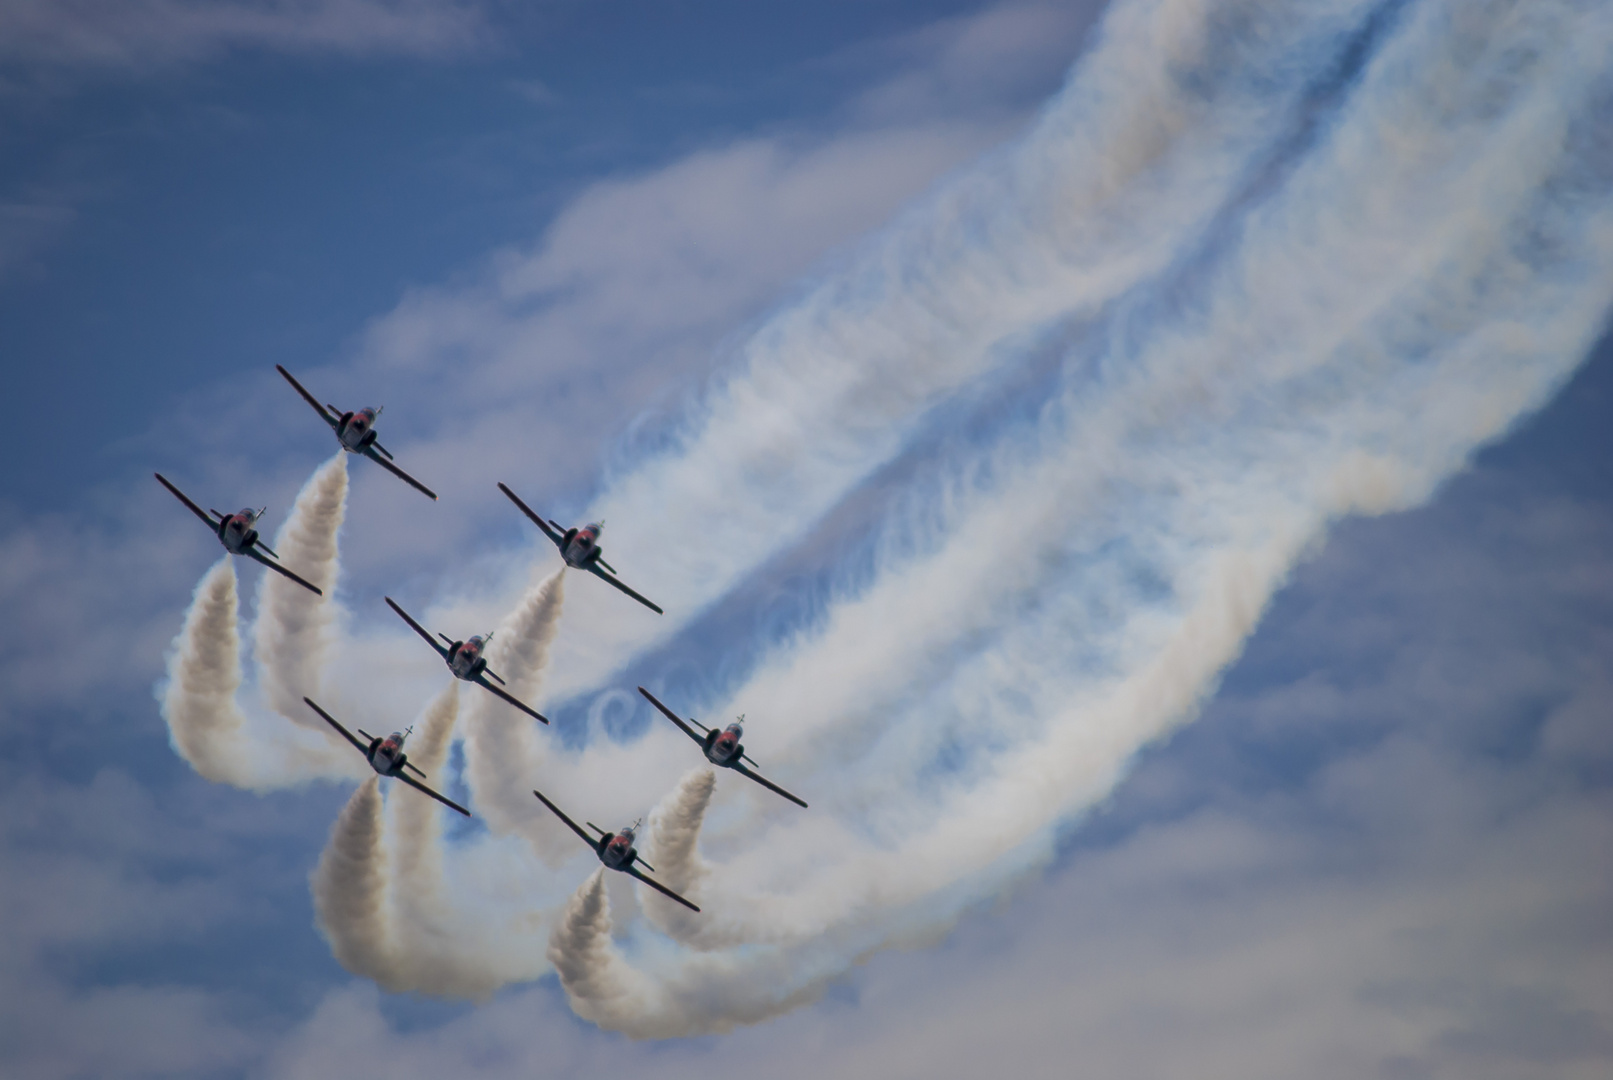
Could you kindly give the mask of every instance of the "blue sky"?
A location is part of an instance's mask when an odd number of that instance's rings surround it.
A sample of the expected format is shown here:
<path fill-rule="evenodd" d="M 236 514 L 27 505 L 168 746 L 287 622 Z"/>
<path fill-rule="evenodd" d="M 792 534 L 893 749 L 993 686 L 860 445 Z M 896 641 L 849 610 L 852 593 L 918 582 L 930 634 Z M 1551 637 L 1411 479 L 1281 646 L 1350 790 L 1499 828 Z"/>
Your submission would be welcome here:
<path fill-rule="evenodd" d="M 1505 4 L 1291 2 L 1250 23 L 1236 6 L 1167 0 L 1101 4 L 752 4 L 152 3 L 10 6 L 0 21 L 0 324 L 7 370 L 0 576 L 8 617 L 0 712 L 11 765 L 1 837 L 0 1072 L 20 1076 L 556 1075 L 978 1075 L 1011 1063 L 1019 1074 L 1468 1077 L 1603 1075 L 1613 1054 L 1610 687 L 1613 683 L 1613 363 L 1607 129 L 1609 18 L 1551 4 L 1531 23 Z M 557 564 L 492 486 L 501 479 L 557 517 L 606 513 L 608 558 L 671 614 L 660 624 L 568 577 L 559 639 L 531 686 L 553 718 L 531 780 L 602 815 L 669 817 L 692 762 L 630 692 L 641 681 L 705 718 L 746 710 L 752 754 L 816 805 L 806 826 L 722 778 L 701 839 L 718 931 L 680 930 L 612 882 L 611 977 L 676 988 L 627 1015 L 546 970 L 566 902 L 588 864 L 478 784 L 476 735 L 453 751 L 445 781 L 489 822 L 448 830 L 443 910 L 400 947 L 488 966 L 483 997 L 383 992 L 333 959 L 308 883 L 361 764 L 341 758 L 243 790 L 203 779 L 171 746 L 163 679 L 196 584 L 219 552 L 145 474 L 159 468 L 207 504 L 267 503 L 273 531 L 332 445 L 272 368 L 279 362 L 334 402 L 387 404 L 382 433 L 405 467 L 444 493 L 438 505 L 354 461 L 322 691 L 376 725 L 416 716 L 446 680 L 379 603 L 383 592 L 459 634 L 498 626 Z M 263 704 L 272 673 L 258 656 L 244 670 L 251 751 L 271 759 L 294 726 Z M 271 596 L 238 567 L 250 646 Z M 1521 39 L 1551 62 L 1486 64 Z M 489 722 L 461 697 L 461 735 Z"/>

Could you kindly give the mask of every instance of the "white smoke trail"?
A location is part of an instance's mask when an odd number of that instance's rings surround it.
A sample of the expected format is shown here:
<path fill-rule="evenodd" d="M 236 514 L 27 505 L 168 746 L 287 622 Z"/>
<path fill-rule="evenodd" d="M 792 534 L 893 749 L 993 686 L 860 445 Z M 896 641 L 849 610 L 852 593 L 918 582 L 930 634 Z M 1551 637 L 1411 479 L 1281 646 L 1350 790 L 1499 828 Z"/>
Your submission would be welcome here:
<path fill-rule="evenodd" d="M 310 880 L 317 925 L 330 944 L 334 956 L 349 972 L 372 979 L 388 989 L 401 988 L 396 943 L 387 902 L 385 854 L 379 776 L 370 776 L 354 792 L 336 820 L 327 845 Z"/>
<path fill-rule="evenodd" d="M 1016 440 L 953 492 L 933 546 L 906 562 L 892 556 L 868 593 L 839 604 L 814 640 L 788 643 L 729 706 L 773 713 L 791 733 L 779 753 L 817 778 L 814 818 L 785 818 L 705 881 L 707 896 L 729 887 L 761 889 L 756 939 L 794 943 L 678 962 L 660 974 L 669 988 L 700 979 L 703 993 L 654 996 L 620 1027 L 629 1033 L 714 1031 L 813 985 L 827 952 L 846 965 L 863 949 L 950 919 L 963 904 L 993 892 L 1048 851 L 1054 821 L 1108 792 L 1137 748 L 1187 719 L 1241 645 L 1294 560 L 1337 514 L 1416 504 L 1478 446 L 1545 399 L 1584 354 L 1613 296 L 1613 178 L 1586 175 L 1572 124 L 1599 100 L 1613 50 L 1613 13 L 1570 4 L 1429 4 L 1421 8 L 1373 66 L 1337 133 L 1246 226 L 1242 244 L 1198 311 L 1097 370 L 1076 369 L 1032 438 Z M 963 748 L 961 764 L 943 767 L 949 741 Z"/>
<path fill-rule="evenodd" d="M 613 561 L 667 608 L 664 619 L 625 618 L 611 599 L 579 613 L 578 631 L 563 642 L 552 691 L 558 698 L 593 685 L 621 663 L 622 653 L 664 638 L 825 513 L 848 489 L 898 452 L 928 408 L 1000 365 L 1019 345 L 1058 322 L 1090 314 L 1182 256 L 1274 143 L 1291 131 L 1307 91 L 1334 66 L 1375 5 L 1371 0 L 1327 0 L 1278 4 L 1258 0 L 1138 0 L 1113 6 L 1095 33 L 1097 45 L 1022 142 L 966 173 L 898 222 L 848 267 L 762 328 L 745 347 L 736 373 L 714 388 L 673 449 L 614 479 L 589 514 L 615 523 L 606 541 Z M 694 542 L 719 521 L 721 543 Z"/>
<path fill-rule="evenodd" d="M 468 966 L 459 961 L 463 951 L 455 949 L 451 927 L 455 921 L 444 873 L 442 808 L 433 800 L 409 791 L 388 801 L 394 855 L 391 888 L 394 933 L 397 939 L 393 967 L 397 974 L 392 988 L 477 998 L 492 991 L 476 963 Z M 406 744 L 410 763 L 427 775 L 427 783 L 441 784 L 458 713 L 459 695 L 458 681 L 451 681 L 426 708 L 417 731 Z"/>
<path fill-rule="evenodd" d="M 696 769 L 656 810 L 647 843 L 658 871 L 699 894 L 704 922 L 639 891 L 644 918 L 614 926 L 601 870 L 572 895 L 548 935 L 548 956 L 580 1016 L 638 1038 L 720 1032 L 804 1002 L 871 950 L 928 938 L 1047 858 L 1059 827 L 1113 788 L 1138 749 L 1191 719 L 1295 562 L 1338 515 L 1411 506 L 1561 384 L 1603 323 L 1613 288 L 1613 175 L 1603 147 L 1613 82 L 1613 6 L 1568 0 L 1414 0 L 1391 21 L 1338 111 L 1253 200 L 1228 205 L 1239 176 L 1260 166 L 1307 79 L 1291 69 L 1350 46 L 1363 5 L 1121 0 L 1094 51 L 1027 141 L 922 207 L 845 274 L 765 329 L 674 450 L 615 480 L 602 500 L 613 520 L 654 522 L 656 551 L 634 524 L 616 561 L 668 583 L 662 600 L 688 614 L 795 540 L 852 485 L 911 443 L 916 416 L 939 399 L 973 400 L 968 381 L 1036 358 L 1047 369 L 1031 414 L 931 463 L 890 502 L 874 573 L 842 584 L 818 623 L 775 645 L 714 713 L 746 711 L 765 771 L 813 803 L 805 813 L 743 779 Z M 536 768 L 559 762 L 560 802 L 580 815 L 635 811 L 688 766 L 689 742 L 664 724 L 634 742 L 603 741 L 560 755 L 528 721 L 469 687 L 468 779 L 495 833 L 517 833 L 567 870 L 592 858 L 530 799 Z M 208 732 L 238 731 L 234 578 L 204 581 L 173 662 L 168 717 L 181 752 L 218 770 Z M 500 631 L 498 665 L 529 701 L 556 636 L 559 574 L 532 590 Z M 644 617 L 639 629 L 582 630 L 551 685 L 591 689 L 637 648 L 678 626 Z M 451 898 L 457 919 L 510 926 L 539 898 L 508 893 Z M 536 974 L 529 963 L 487 964 L 488 983 Z M 1056 369 L 1041 351 L 1054 323 L 1070 350 Z M 706 517 L 734 521 L 721 543 L 701 544 Z M 462 856 L 502 854 L 498 839 L 463 845 Z M 1204 224 L 1220 212 L 1226 228 L 1202 245 Z"/>
<path fill-rule="evenodd" d="M 468 876 L 468 868 L 459 864 L 451 877 L 444 835 L 445 810 L 428 797 L 399 789 L 388 801 L 393 856 L 390 886 L 393 938 L 390 990 L 483 1000 L 506 983 L 535 977 L 543 971 L 542 959 L 528 943 L 542 926 L 542 915 L 513 900 L 495 907 L 451 887 Z M 441 785 L 459 709 L 461 687 L 453 680 L 425 707 L 417 733 L 408 741 L 409 761 Z M 487 882 L 477 881 L 479 891 L 488 890 Z"/>
<path fill-rule="evenodd" d="M 650 922 L 676 940 L 699 949 L 735 943 L 721 933 L 721 913 L 712 911 L 705 901 L 704 882 L 710 870 L 698 849 L 699 834 L 716 782 L 715 771 L 708 767 L 700 767 L 690 771 L 650 815 L 645 853 L 663 884 L 706 910 L 697 914 L 650 889 L 640 890 L 640 901 Z"/>
<path fill-rule="evenodd" d="M 649 982 L 625 962 L 612 943 L 610 909 L 604 881 L 604 868 L 598 868 L 570 898 L 549 939 L 548 958 L 579 1015 L 603 1026 L 620 1028 L 633 1017 L 650 1013 L 649 1003 L 654 991 Z"/>
<path fill-rule="evenodd" d="M 242 684 L 237 581 L 232 556 L 226 555 L 203 576 L 169 658 L 169 679 L 163 693 L 162 708 L 174 749 L 202 775 L 214 781 L 258 791 L 306 783 L 310 778 L 357 775 L 358 758 L 337 751 L 323 734 L 289 728 L 282 719 L 267 720 L 244 711 L 238 699 Z"/>
<path fill-rule="evenodd" d="M 331 643 L 338 558 L 337 536 L 344 519 L 348 477 L 345 451 L 340 451 L 311 476 L 298 495 L 292 511 L 273 544 L 284 565 L 324 591 L 319 596 L 273 572 L 264 574 L 260 583 L 254 637 L 254 657 L 258 665 L 258 685 L 267 706 L 294 722 L 327 733 L 326 725 L 303 704 L 302 697 L 323 698 L 322 671 Z"/>
<path fill-rule="evenodd" d="M 550 736 L 534 721 L 481 688 L 474 688 L 472 702 L 467 710 L 466 773 L 480 811 L 495 834 L 519 831 L 544 855 L 561 850 L 552 820 L 530 794 L 546 752 L 543 743 Z M 564 568 L 539 581 L 495 632 L 488 656 L 489 666 L 503 677 L 512 696 L 534 705 L 552 645 L 556 639 L 564 598 Z"/>
<path fill-rule="evenodd" d="M 247 721 L 235 701 L 240 685 L 240 641 L 237 626 L 237 582 L 231 556 L 225 555 L 201 580 L 169 660 L 169 680 L 162 706 L 174 748 L 201 776 L 214 781 L 250 787 L 242 729 Z"/>

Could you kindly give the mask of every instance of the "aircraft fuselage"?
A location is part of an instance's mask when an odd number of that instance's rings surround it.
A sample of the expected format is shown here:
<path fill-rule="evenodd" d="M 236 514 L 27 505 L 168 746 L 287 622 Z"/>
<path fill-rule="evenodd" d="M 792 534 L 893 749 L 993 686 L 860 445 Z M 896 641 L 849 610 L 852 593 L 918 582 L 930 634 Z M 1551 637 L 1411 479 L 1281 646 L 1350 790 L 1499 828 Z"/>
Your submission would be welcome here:
<path fill-rule="evenodd" d="M 623 870 L 636 859 L 636 851 L 633 846 L 634 834 L 632 830 L 625 830 L 603 841 L 599 849 L 599 857 L 602 863 L 609 868 Z"/>
<path fill-rule="evenodd" d="M 743 732 L 742 726 L 737 721 L 720 732 L 713 730 L 706 737 L 704 749 L 705 756 L 714 764 L 727 765 L 739 760 L 743 752 L 741 740 Z"/>
<path fill-rule="evenodd" d="M 336 434 L 343 447 L 350 452 L 361 453 L 377 439 L 374 424 L 379 410 L 367 407 L 354 412 L 347 412 L 342 414 L 336 426 Z"/>
<path fill-rule="evenodd" d="M 218 537 L 225 548 L 233 554 L 244 554 L 253 548 L 259 535 L 254 526 L 259 512 L 248 508 L 231 515 L 225 516 L 218 526 Z"/>
<path fill-rule="evenodd" d="M 563 537 L 562 550 L 563 559 L 569 567 L 583 569 L 599 559 L 601 551 L 597 541 L 602 529 L 602 524 L 594 523 L 579 529 L 568 529 Z"/>
<path fill-rule="evenodd" d="M 473 681 L 488 665 L 483 653 L 485 641 L 481 636 L 475 636 L 465 641 L 456 642 L 450 650 L 446 659 L 449 667 L 454 676 L 462 680 Z"/>
<path fill-rule="evenodd" d="M 368 755 L 371 766 L 379 775 L 391 777 L 400 773 L 407 756 L 403 751 L 404 734 L 396 732 L 384 739 L 377 739 L 373 741 Z"/>

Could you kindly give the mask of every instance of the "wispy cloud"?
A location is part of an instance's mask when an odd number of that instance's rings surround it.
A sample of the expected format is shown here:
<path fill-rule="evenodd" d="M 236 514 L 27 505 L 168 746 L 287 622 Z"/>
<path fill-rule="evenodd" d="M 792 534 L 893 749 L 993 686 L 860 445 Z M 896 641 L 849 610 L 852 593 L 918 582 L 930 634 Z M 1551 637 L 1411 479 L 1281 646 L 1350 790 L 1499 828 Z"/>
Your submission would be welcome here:
<path fill-rule="evenodd" d="M 438 56 L 460 53 L 489 43 L 490 34 L 483 5 L 475 0 L 114 0 L 13 0 L 0 6 L 0 64 L 24 69 L 81 70 L 139 74 L 181 63 L 215 58 L 232 50 L 365 55 L 376 54 Z"/>

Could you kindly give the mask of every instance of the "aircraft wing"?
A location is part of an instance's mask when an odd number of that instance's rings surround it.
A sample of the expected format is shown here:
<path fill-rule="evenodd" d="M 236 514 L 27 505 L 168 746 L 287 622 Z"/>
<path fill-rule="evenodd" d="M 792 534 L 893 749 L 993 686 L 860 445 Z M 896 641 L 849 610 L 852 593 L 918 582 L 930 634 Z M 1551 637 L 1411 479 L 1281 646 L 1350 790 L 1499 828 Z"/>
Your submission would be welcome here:
<path fill-rule="evenodd" d="M 733 761 L 727 766 L 753 780 L 772 791 L 804 808 L 809 805 L 802 800 L 753 771 L 747 768 L 738 761 Z"/>
<path fill-rule="evenodd" d="M 689 724 L 680 718 L 647 690 L 641 686 L 638 691 L 660 711 L 692 739 L 703 746 L 705 741 L 704 736 L 698 734 L 691 728 Z"/>
<path fill-rule="evenodd" d="M 243 552 L 247 556 L 274 570 L 318 595 L 323 595 L 322 590 L 293 572 L 254 549 L 250 549 Z"/>
<path fill-rule="evenodd" d="M 335 431 L 341 425 L 338 417 L 332 417 L 325 407 L 298 382 L 283 366 L 277 364 L 276 369 L 290 384 L 315 410 Z"/>
<path fill-rule="evenodd" d="M 504 690 L 487 681 L 484 674 L 478 674 L 474 681 L 488 690 L 496 696 L 530 716 L 548 725 L 548 719 L 520 701 Z"/>
<path fill-rule="evenodd" d="M 437 642 L 430 633 L 414 620 L 394 601 L 389 597 L 385 597 L 386 603 L 420 636 L 429 644 L 446 660 L 449 650 Z"/>
<path fill-rule="evenodd" d="M 369 754 L 369 746 L 363 743 L 342 725 L 309 698 L 304 696 L 305 703 L 310 707 L 347 740 L 364 754 L 367 758 Z"/>
<path fill-rule="evenodd" d="M 400 772 L 395 774 L 395 778 L 431 797 L 467 817 L 473 816 L 468 810 L 427 786 L 404 773 Z"/>
<path fill-rule="evenodd" d="M 559 808 L 538 791 L 534 790 L 533 794 L 564 822 L 593 849 L 598 850 L 600 845 L 597 840 L 589 835 L 571 819 L 564 814 Z"/>
<path fill-rule="evenodd" d="M 552 526 L 530 508 L 503 483 L 499 482 L 498 487 L 557 547 L 563 549 L 564 543 L 564 536 L 555 530 Z"/>
<path fill-rule="evenodd" d="M 387 458 L 376 452 L 375 445 L 364 448 L 364 455 L 432 499 L 437 500 L 438 496 L 431 490 L 398 467 Z"/>
<path fill-rule="evenodd" d="M 156 479 L 197 516 L 206 523 L 216 532 L 220 523 L 187 497 L 160 473 L 154 473 Z"/>
<path fill-rule="evenodd" d="M 590 572 L 657 613 L 664 613 L 662 608 L 638 593 L 610 574 L 596 565 L 590 564 L 587 568 Z"/>
<path fill-rule="evenodd" d="M 630 865 L 625 868 L 625 872 L 655 889 L 673 900 L 698 913 L 701 909 L 675 892 L 639 871 L 634 866 Z"/>

